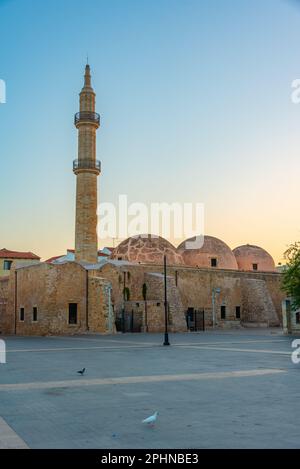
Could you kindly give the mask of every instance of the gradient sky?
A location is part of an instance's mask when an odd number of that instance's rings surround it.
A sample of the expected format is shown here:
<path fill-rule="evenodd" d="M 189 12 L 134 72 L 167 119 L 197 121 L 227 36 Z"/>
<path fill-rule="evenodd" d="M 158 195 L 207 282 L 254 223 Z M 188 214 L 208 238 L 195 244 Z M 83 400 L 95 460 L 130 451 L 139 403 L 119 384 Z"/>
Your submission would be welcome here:
<path fill-rule="evenodd" d="M 203 202 L 205 206 L 205 233 L 224 239 L 232 248 L 245 243 L 263 245 L 279 262 L 288 244 L 300 238 L 299 196 L 300 178 L 300 106 L 291 103 L 291 82 L 300 76 L 300 2 L 284 0 L 84 0 L 0 0 L 0 76 L 7 84 L 7 103 L 0 106 L 0 247 L 17 250 L 33 251 L 45 258 L 62 253 L 74 246 L 75 178 L 72 172 L 72 160 L 77 157 L 77 137 L 72 115 L 78 110 L 78 94 L 82 86 L 83 70 L 88 52 L 93 75 L 93 84 L 97 94 L 97 111 L 102 115 L 102 126 L 97 135 L 98 158 L 103 162 L 100 180 L 100 201 L 116 202 L 119 194 L 128 194 L 129 202 Z"/>

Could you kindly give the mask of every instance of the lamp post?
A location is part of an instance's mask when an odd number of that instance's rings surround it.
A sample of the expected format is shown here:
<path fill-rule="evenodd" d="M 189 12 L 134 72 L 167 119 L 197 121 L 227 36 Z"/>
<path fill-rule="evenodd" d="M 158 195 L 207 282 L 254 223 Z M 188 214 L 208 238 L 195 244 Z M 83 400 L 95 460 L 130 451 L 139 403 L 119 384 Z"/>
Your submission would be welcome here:
<path fill-rule="evenodd" d="M 215 327 L 216 323 L 216 319 L 215 302 L 215 297 L 216 293 L 219 294 L 220 294 L 221 290 L 220 288 L 215 288 L 215 286 L 212 290 L 212 304 L 213 322 L 213 328 Z"/>
<path fill-rule="evenodd" d="M 165 328 L 164 341 L 163 345 L 165 346 L 169 346 L 170 345 L 169 341 L 168 332 L 168 312 L 167 293 L 167 264 L 166 255 L 164 255 L 164 296 L 165 316 Z"/>
<path fill-rule="evenodd" d="M 125 310 L 126 292 L 126 273 L 124 270 L 123 275 L 123 301 L 122 318 L 122 332 L 125 333 Z"/>

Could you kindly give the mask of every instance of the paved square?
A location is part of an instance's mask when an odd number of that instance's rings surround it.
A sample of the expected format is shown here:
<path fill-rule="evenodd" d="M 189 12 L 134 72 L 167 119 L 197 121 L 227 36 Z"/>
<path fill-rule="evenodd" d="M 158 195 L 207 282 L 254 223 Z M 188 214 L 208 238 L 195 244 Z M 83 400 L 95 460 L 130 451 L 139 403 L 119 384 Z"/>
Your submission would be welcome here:
<path fill-rule="evenodd" d="M 0 365 L 0 448 L 198 448 L 300 448 L 300 407 L 299 402 L 300 366 L 291 362 L 292 337 L 284 337 L 279 329 L 257 330 L 248 329 L 235 331 L 170 334 L 171 347 L 162 347 L 163 334 L 129 334 L 109 336 L 90 335 L 73 337 L 7 337 L 7 365 Z M 158 410 L 159 414 L 157 424 L 153 429 L 141 424 L 141 420 Z M 83 377 L 76 371 L 85 367 L 87 372 Z"/>

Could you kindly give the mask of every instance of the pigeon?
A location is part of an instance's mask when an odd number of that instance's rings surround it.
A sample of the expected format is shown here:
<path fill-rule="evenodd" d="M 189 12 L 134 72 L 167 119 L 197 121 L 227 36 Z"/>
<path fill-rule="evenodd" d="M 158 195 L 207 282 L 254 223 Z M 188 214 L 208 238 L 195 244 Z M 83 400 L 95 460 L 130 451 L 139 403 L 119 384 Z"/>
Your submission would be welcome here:
<path fill-rule="evenodd" d="M 76 372 L 82 376 L 84 375 L 82 374 L 84 374 L 86 369 L 84 368 L 81 370 L 80 370 Z"/>
<path fill-rule="evenodd" d="M 160 414 L 156 411 L 155 413 L 142 421 L 142 423 L 148 424 L 149 425 L 154 426 L 155 423 L 158 415 Z"/>

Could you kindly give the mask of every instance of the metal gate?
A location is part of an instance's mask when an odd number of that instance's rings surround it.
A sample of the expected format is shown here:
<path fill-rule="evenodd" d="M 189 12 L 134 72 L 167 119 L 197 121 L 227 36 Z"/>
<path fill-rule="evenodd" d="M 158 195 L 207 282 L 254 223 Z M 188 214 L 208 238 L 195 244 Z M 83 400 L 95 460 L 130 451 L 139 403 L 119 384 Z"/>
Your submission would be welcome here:
<path fill-rule="evenodd" d="M 186 313 L 187 326 L 190 331 L 205 331 L 205 311 L 203 310 L 196 310 L 193 308 L 188 308 L 187 312 Z"/>
<path fill-rule="evenodd" d="M 131 311 L 132 312 L 126 312 L 122 311 L 118 318 L 117 316 L 116 323 L 116 327 L 117 331 L 121 332 L 126 333 L 126 332 L 137 333 L 142 331 L 143 319 L 143 314 L 144 313 Z"/>

